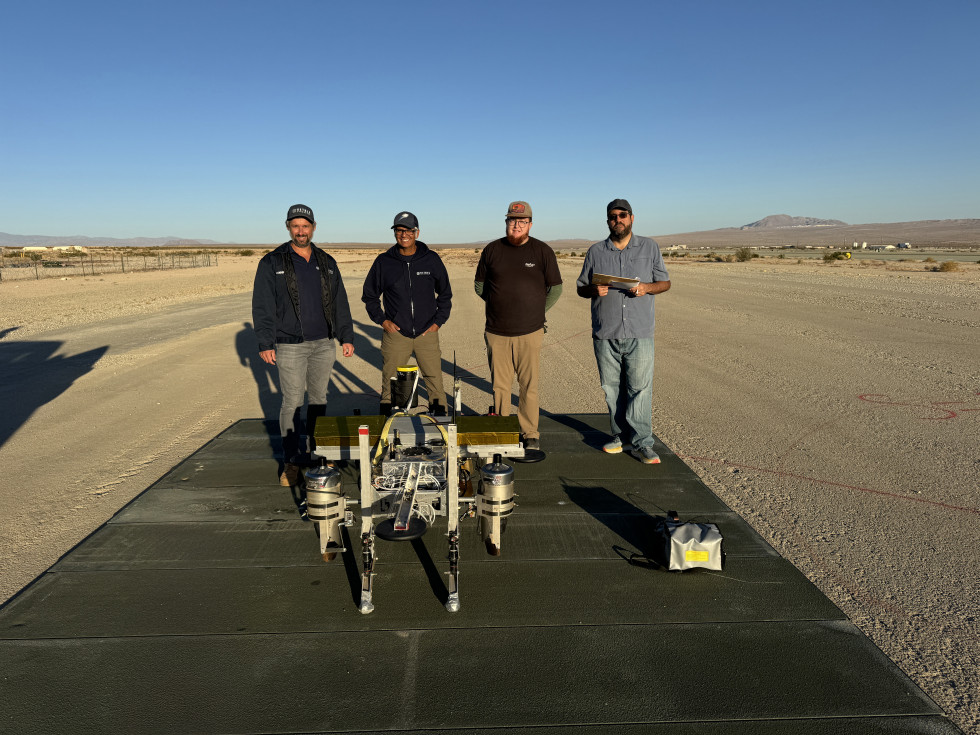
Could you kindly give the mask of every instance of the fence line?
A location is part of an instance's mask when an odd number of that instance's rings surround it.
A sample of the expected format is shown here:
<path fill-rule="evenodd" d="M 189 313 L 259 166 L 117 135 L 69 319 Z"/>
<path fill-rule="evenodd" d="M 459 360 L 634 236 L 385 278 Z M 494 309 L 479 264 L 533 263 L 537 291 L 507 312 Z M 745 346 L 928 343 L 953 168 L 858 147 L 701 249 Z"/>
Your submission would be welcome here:
<path fill-rule="evenodd" d="M 171 253 L 126 255 L 113 253 L 103 254 L 58 255 L 36 252 L 8 257 L 10 253 L 0 247 L 0 282 L 7 280 L 38 280 L 42 278 L 101 275 L 105 274 L 218 266 L 218 257 L 216 253 L 183 254 Z"/>

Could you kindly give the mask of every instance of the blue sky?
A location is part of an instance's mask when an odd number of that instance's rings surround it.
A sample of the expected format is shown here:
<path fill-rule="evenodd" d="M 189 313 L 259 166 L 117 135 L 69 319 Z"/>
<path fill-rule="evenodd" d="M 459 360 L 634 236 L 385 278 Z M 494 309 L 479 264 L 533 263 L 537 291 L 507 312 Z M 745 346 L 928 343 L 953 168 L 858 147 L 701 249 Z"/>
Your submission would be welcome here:
<path fill-rule="evenodd" d="M 663 234 L 736 226 L 776 213 L 840 219 L 852 223 L 980 217 L 980 54 L 976 41 L 980 10 L 977 0 L 954 2 L 676 2 L 344 2 L 38 2 L 6 5 L 0 47 L 0 231 L 22 234 L 207 238 L 227 242 L 285 241 L 284 215 L 290 203 L 305 202 L 317 212 L 317 241 L 389 241 L 392 217 L 403 208 L 418 214 L 424 240 L 436 243 L 484 240 L 500 236 L 507 202 L 526 198 L 535 210 L 535 235 L 543 239 L 604 237 L 604 203 L 621 195 L 632 202 L 642 234 Z"/>

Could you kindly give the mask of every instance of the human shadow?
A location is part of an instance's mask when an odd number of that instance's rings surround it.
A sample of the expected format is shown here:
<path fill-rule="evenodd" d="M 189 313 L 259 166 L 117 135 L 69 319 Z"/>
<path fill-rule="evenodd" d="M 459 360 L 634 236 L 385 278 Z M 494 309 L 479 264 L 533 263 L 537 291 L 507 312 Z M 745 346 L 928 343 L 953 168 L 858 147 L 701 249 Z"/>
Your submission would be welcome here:
<path fill-rule="evenodd" d="M 562 487 L 569 499 L 597 520 L 622 538 L 625 544 L 636 551 L 631 552 L 616 544 L 612 549 L 625 560 L 631 563 L 641 560 L 645 566 L 662 566 L 663 557 L 662 548 L 658 541 L 658 519 L 645 510 L 603 486 L 592 483 L 585 483 L 564 477 L 559 477 Z"/>
<path fill-rule="evenodd" d="M 380 395 L 379 391 L 357 375 L 344 362 L 352 358 L 338 357 L 335 363 L 328 394 L 327 403 L 329 413 L 333 415 L 352 415 L 356 409 L 367 415 L 376 414 Z M 355 334 L 353 359 L 360 359 L 379 370 L 377 382 L 380 386 L 380 372 L 382 364 L 382 355 L 379 347 L 382 330 L 377 324 L 354 321 L 355 331 L 359 331 L 362 337 Z"/>
<path fill-rule="evenodd" d="M 251 370 L 256 386 L 260 406 L 264 417 L 270 418 L 278 416 L 280 401 L 280 387 L 278 371 L 275 367 L 263 361 L 259 356 L 258 343 L 255 331 L 251 323 L 246 321 L 235 337 L 236 350 L 241 364 Z"/>
<path fill-rule="evenodd" d="M 68 389 L 78 378 L 91 371 L 95 363 L 110 349 L 107 345 L 69 356 L 56 354 L 65 344 L 60 341 L 11 341 L 6 338 L 18 328 L 14 327 L 0 331 L 0 373 L 3 377 L 0 393 L 0 446 L 4 445 L 30 418 L 40 407 L 55 399 Z M 39 444 L 43 445 L 43 440 L 39 437 Z"/>

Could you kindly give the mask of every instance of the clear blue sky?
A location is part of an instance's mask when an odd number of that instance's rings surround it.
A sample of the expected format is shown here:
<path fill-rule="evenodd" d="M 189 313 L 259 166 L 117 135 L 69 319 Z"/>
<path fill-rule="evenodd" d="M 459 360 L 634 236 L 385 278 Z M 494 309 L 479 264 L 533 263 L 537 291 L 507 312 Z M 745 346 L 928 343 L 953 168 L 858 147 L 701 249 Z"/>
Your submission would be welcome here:
<path fill-rule="evenodd" d="M 22 234 L 207 238 L 227 242 L 285 241 L 284 214 L 292 202 L 312 205 L 318 220 L 317 241 L 388 241 L 392 217 L 403 208 L 416 213 L 429 243 L 475 241 L 500 236 L 507 202 L 526 198 L 535 210 L 535 235 L 543 239 L 604 237 L 605 202 L 622 195 L 632 202 L 641 234 L 663 234 L 736 226 L 776 213 L 840 219 L 852 223 L 980 217 L 980 2 L 807 2 L 650 1 L 646 2 L 221 2 L 38 2 L 5 4 L 0 52 L 0 231 Z"/>

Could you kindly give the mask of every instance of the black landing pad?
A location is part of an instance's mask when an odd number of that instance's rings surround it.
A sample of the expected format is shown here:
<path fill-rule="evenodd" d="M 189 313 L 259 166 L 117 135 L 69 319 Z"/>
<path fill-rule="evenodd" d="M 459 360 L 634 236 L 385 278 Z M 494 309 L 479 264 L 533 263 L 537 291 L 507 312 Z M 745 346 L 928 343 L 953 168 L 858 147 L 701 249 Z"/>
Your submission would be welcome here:
<path fill-rule="evenodd" d="M 498 557 L 487 555 L 473 518 L 460 521 L 460 612 L 446 612 L 448 550 L 444 517 L 436 517 L 423 537 L 401 544 L 377 540 L 372 614 L 358 612 L 361 564 L 359 518 L 343 539 L 348 551 L 324 564 L 313 524 L 302 520 L 292 490 L 278 486 L 278 438 L 262 420 L 242 420 L 182 462 L 0 609 L 0 731 L 7 733 L 415 733 L 485 735 L 875 735 L 960 733 L 936 706 L 813 585 L 711 492 L 669 448 L 657 442 L 661 465 L 643 465 L 627 455 L 604 455 L 606 416 L 541 417 L 540 428 L 547 461 L 515 465 L 516 503 Z M 716 522 L 725 537 L 725 570 L 673 573 L 628 563 L 630 555 L 650 552 L 652 517 L 675 508 L 683 518 Z M 347 495 L 357 498 L 356 472 L 343 469 Z"/>

